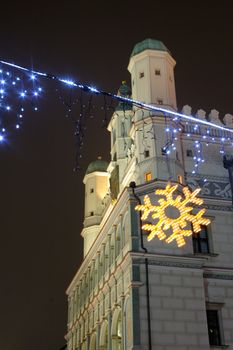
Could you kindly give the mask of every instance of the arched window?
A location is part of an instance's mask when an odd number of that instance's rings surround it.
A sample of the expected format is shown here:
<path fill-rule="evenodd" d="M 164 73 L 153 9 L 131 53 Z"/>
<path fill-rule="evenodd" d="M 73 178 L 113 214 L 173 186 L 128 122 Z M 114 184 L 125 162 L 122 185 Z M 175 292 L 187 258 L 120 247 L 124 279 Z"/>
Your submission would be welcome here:
<path fill-rule="evenodd" d="M 111 239 L 110 254 L 110 267 L 113 263 L 114 261 L 114 254 L 115 244 L 114 235 L 113 231 L 111 235 Z"/>
<path fill-rule="evenodd" d="M 127 244 L 129 240 L 130 236 L 130 232 L 129 217 L 128 213 L 126 213 L 123 220 L 123 229 L 124 239 L 124 243 Z"/>
<path fill-rule="evenodd" d="M 101 327 L 100 334 L 100 341 L 99 339 L 100 350 L 107 350 L 108 348 L 108 325 L 107 321 L 104 321 L 104 322 Z"/>
<path fill-rule="evenodd" d="M 124 318 L 123 322 L 124 328 L 124 334 L 123 339 L 124 337 L 124 343 L 125 349 L 130 349 L 132 348 L 133 340 L 133 332 L 132 317 L 131 304 L 130 299 L 128 296 L 125 300 L 124 307 Z"/>
<path fill-rule="evenodd" d="M 111 331 L 112 335 L 112 350 L 120 350 L 124 347 L 121 345 L 123 345 L 122 326 L 122 313 L 120 308 L 117 308 L 114 312 L 112 322 L 112 327 Z"/>
<path fill-rule="evenodd" d="M 115 242 L 116 246 L 116 257 L 118 257 L 119 253 L 120 255 L 121 245 L 121 235 L 120 224 L 117 229 L 116 236 L 116 244 Z"/>
<path fill-rule="evenodd" d="M 87 350 L 87 344 L 85 340 L 84 342 L 81 346 L 81 350 Z"/>
<path fill-rule="evenodd" d="M 96 333 L 93 333 L 90 339 L 90 346 L 89 350 L 96 350 Z"/>
<path fill-rule="evenodd" d="M 105 269 L 104 273 L 106 273 L 109 267 L 109 250 L 108 243 L 105 248 L 105 266 L 104 264 Z"/>

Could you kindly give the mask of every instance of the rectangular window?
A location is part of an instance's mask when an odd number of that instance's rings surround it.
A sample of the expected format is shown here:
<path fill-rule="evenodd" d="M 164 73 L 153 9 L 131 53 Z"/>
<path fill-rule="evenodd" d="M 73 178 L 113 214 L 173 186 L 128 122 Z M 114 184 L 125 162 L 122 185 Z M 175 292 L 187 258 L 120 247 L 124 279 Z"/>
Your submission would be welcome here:
<path fill-rule="evenodd" d="M 152 180 L 152 173 L 150 172 L 146 173 L 145 174 L 145 181 L 147 182 Z"/>
<path fill-rule="evenodd" d="M 193 153 L 192 150 L 188 149 L 187 148 L 186 153 L 187 157 L 193 157 Z"/>
<path fill-rule="evenodd" d="M 92 210 L 90 213 L 90 216 L 94 216 L 94 212 Z"/>
<path fill-rule="evenodd" d="M 161 153 L 164 157 L 167 153 L 167 149 L 168 148 L 164 147 L 162 148 L 161 149 Z"/>
<path fill-rule="evenodd" d="M 183 179 L 182 175 L 178 175 L 178 182 L 181 184 L 183 184 Z"/>
<path fill-rule="evenodd" d="M 155 69 L 155 75 L 160 76 L 161 74 L 161 73 L 160 69 Z"/>
<path fill-rule="evenodd" d="M 148 158 L 149 156 L 149 150 L 145 150 L 144 153 L 145 158 Z"/>
<path fill-rule="evenodd" d="M 193 247 L 194 253 L 202 253 L 206 254 L 210 253 L 208 235 L 208 229 L 206 226 L 202 226 L 201 231 L 197 233 L 193 233 Z"/>
<path fill-rule="evenodd" d="M 221 338 L 219 322 L 219 310 L 207 309 L 207 320 L 209 339 L 209 344 L 212 346 L 218 346 L 222 345 Z"/>
<path fill-rule="evenodd" d="M 158 99 L 157 101 L 159 105 L 162 105 L 163 104 L 163 100 L 162 99 Z"/>
<path fill-rule="evenodd" d="M 94 189 L 92 187 L 90 190 L 90 193 L 94 193 Z"/>
<path fill-rule="evenodd" d="M 139 75 L 139 77 L 140 79 L 144 77 L 144 72 L 140 72 Z"/>

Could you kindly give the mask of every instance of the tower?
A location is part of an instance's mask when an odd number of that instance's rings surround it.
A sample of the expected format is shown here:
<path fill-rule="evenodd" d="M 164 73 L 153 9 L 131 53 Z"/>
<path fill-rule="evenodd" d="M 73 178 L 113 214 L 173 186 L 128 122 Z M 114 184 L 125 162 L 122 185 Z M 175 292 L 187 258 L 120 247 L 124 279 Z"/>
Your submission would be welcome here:
<path fill-rule="evenodd" d="M 107 171 L 108 162 L 103 161 L 100 156 L 97 160 L 89 164 L 83 181 L 85 185 L 85 212 L 84 227 L 81 234 L 84 239 L 84 256 L 86 255 L 99 232 L 99 227 L 104 207 L 103 202 L 104 197 L 107 195 L 109 187 L 109 175 Z"/>
<path fill-rule="evenodd" d="M 136 44 L 132 52 L 128 68 L 131 75 L 132 91 L 132 98 L 136 100 L 151 104 L 168 106 L 176 110 L 176 96 L 174 76 L 174 68 L 176 63 L 166 46 L 160 41 L 152 39 L 148 39 Z"/>
<path fill-rule="evenodd" d="M 172 147 L 174 151 L 167 158 L 167 147 L 173 145 L 172 136 L 164 131 L 175 129 L 173 122 L 162 113 L 158 112 L 154 113 L 135 108 L 132 128 L 130 133 L 134 147 L 134 152 L 133 156 L 135 166 L 126 173 L 123 182 L 124 186 L 128 186 L 131 181 L 141 184 L 155 179 L 166 180 L 170 179 L 177 181 L 184 178 L 184 173 L 181 144 L 178 128 L 174 138 L 176 142 Z M 174 68 L 176 63 L 166 46 L 160 41 L 152 39 L 147 39 L 135 45 L 130 58 L 128 69 L 131 74 L 132 94 L 133 99 L 167 108 L 176 109 L 176 96 L 174 74 Z"/>
<path fill-rule="evenodd" d="M 128 162 L 128 155 L 132 144 L 132 140 L 129 134 L 131 129 L 133 112 L 132 114 L 132 105 L 126 103 L 120 102 L 115 109 L 107 129 L 111 132 L 111 161 L 108 170 L 111 175 L 110 180 L 112 198 L 114 199 L 117 198 L 118 193 L 123 189 L 122 182 Z M 123 81 L 118 91 L 119 96 L 127 97 L 127 98 L 131 97 L 131 89 L 127 85 L 125 81 Z"/>

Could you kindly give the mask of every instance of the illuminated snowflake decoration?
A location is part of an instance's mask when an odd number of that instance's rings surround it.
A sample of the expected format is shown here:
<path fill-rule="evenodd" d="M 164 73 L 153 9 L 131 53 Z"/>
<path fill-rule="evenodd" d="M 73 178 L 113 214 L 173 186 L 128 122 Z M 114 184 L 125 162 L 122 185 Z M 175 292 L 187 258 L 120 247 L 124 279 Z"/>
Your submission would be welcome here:
<path fill-rule="evenodd" d="M 175 240 L 179 248 L 185 244 L 185 240 L 184 237 L 190 236 L 193 232 L 197 233 L 201 231 L 201 225 L 207 226 L 210 222 L 210 220 L 203 217 L 206 209 L 202 209 L 196 214 L 192 214 L 193 207 L 189 204 L 202 205 L 204 200 L 197 198 L 197 196 L 201 189 L 199 188 L 192 193 L 187 186 L 183 188 L 183 195 L 185 196 L 177 195 L 174 199 L 174 193 L 179 185 L 170 186 L 172 184 L 168 184 L 165 189 L 157 189 L 154 194 L 165 196 L 165 199 L 161 197 L 158 201 L 159 205 L 154 205 L 152 204 L 148 195 L 144 196 L 144 205 L 137 205 L 135 209 L 143 212 L 141 219 L 146 220 L 151 214 L 151 218 L 157 220 L 157 223 L 153 224 L 146 223 L 141 228 L 151 233 L 147 237 L 148 241 L 152 240 L 156 235 L 159 240 L 165 240 L 168 244 Z M 185 229 L 190 222 L 192 225 L 192 229 Z M 169 235 L 165 234 L 169 229 Z"/>

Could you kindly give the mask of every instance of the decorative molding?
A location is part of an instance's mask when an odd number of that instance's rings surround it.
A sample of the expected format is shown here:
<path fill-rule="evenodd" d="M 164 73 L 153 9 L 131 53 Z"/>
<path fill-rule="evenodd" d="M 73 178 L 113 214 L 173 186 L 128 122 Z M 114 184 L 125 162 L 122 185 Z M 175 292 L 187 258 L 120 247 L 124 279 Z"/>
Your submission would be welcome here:
<path fill-rule="evenodd" d="M 212 273 L 204 273 L 203 276 L 205 278 L 214 279 L 229 280 L 233 280 L 233 274 L 231 275 Z"/>
<path fill-rule="evenodd" d="M 171 261 L 159 260 L 154 260 L 148 259 L 148 264 L 151 265 L 159 266 L 174 267 L 185 268 L 200 269 L 203 267 L 203 263 L 197 262 L 198 263 L 184 262 Z M 145 264 L 145 258 L 133 258 L 133 263 L 144 264 Z M 178 256 L 179 258 L 181 257 L 179 256 Z"/>
<path fill-rule="evenodd" d="M 201 206 L 203 207 L 210 210 L 224 211 L 227 212 L 233 212 L 233 206 L 231 205 L 227 206 L 223 205 L 225 206 L 220 205 L 204 204 Z"/>
<path fill-rule="evenodd" d="M 204 181 L 205 176 L 204 175 L 200 177 L 192 177 L 187 174 L 187 184 L 193 189 L 200 187 L 202 188 L 200 195 L 203 197 L 218 199 L 226 200 L 230 200 L 232 199 L 232 195 L 231 186 L 228 179 L 225 178 L 224 181 L 214 179 L 214 177 L 207 177 L 207 181 Z"/>

